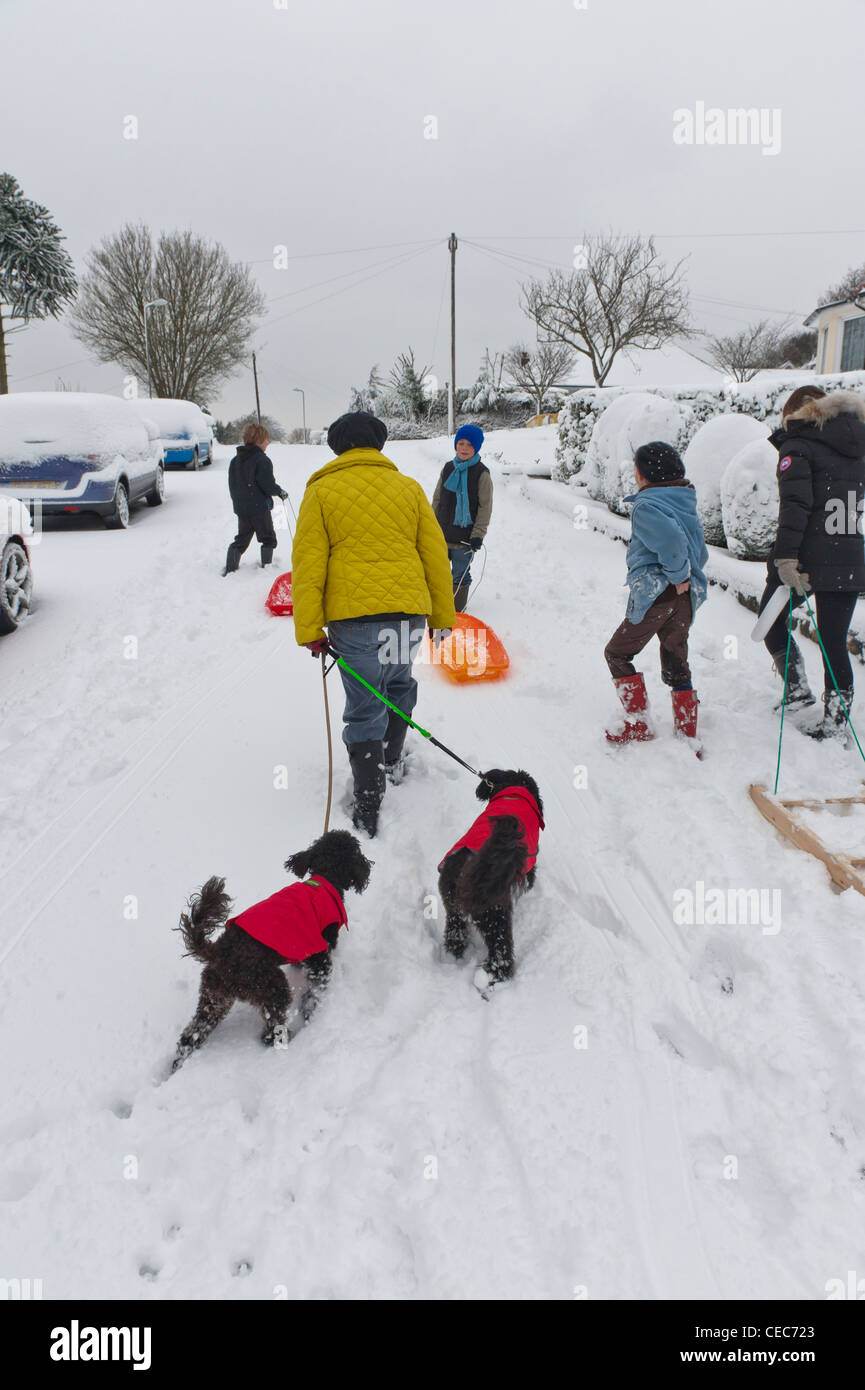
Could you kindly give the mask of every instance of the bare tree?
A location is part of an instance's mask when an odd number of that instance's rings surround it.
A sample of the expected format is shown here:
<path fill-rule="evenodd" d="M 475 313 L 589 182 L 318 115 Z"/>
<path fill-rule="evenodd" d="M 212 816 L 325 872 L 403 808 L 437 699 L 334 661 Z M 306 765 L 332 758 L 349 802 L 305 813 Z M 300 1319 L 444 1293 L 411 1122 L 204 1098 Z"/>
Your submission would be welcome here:
<path fill-rule="evenodd" d="M 830 288 L 819 297 L 819 305 L 841 301 L 854 301 L 860 298 L 865 298 L 865 263 L 863 265 L 849 269 L 843 279 L 834 286 Z"/>
<path fill-rule="evenodd" d="M 658 259 L 652 238 L 607 236 L 586 238 L 581 249 L 584 265 L 570 272 L 554 271 L 544 280 L 533 280 L 523 287 L 521 305 L 545 336 L 566 345 L 589 359 L 595 383 L 602 386 L 618 354 L 629 349 L 657 349 L 673 338 L 689 336 L 687 292 L 684 285 L 681 261 L 668 271 Z"/>
<path fill-rule="evenodd" d="M 548 390 L 570 370 L 575 360 L 575 352 L 566 343 L 547 341 L 539 343 L 535 352 L 531 351 L 523 344 L 514 345 L 504 355 L 505 370 L 517 386 L 531 394 L 535 401 L 538 415 L 543 411 L 543 400 Z"/>
<path fill-rule="evenodd" d="M 697 359 L 730 375 L 738 382 L 750 381 L 761 370 L 777 365 L 781 357 L 782 327 L 770 324 L 768 320 L 763 319 L 729 336 L 706 337 L 703 349 L 692 353 Z"/>
<path fill-rule="evenodd" d="M 148 324 L 151 374 L 155 396 L 203 401 L 209 398 L 217 386 L 234 372 L 247 356 L 256 318 L 264 312 L 264 299 L 246 266 L 231 262 L 224 248 L 187 232 L 162 234 L 156 244 L 147 226 L 128 224 L 91 251 L 78 302 L 72 315 L 73 333 L 102 362 L 114 362 L 143 379 L 147 372 L 144 327 L 144 305 L 148 300 L 165 299 L 169 308 L 150 313 Z"/>

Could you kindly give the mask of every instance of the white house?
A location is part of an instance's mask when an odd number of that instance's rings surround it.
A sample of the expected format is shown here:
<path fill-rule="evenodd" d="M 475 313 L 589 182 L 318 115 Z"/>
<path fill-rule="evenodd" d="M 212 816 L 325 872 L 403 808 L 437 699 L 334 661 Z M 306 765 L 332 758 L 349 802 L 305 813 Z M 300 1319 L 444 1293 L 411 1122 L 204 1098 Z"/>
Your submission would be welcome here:
<path fill-rule="evenodd" d="M 815 370 L 817 374 L 862 370 L 865 366 L 865 310 L 854 300 L 842 300 L 823 305 L 813 311 L 805 321 L 805 326 L 816 329 L 818 333 Z"/>

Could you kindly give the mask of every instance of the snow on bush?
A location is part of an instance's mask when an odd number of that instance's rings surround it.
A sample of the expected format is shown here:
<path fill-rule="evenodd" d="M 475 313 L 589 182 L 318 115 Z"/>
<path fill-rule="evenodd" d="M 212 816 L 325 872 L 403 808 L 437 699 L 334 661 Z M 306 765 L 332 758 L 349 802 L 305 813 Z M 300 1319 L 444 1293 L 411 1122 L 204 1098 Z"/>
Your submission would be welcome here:
<path fill-rule="evenodd" d="M 733 457 L 722 476 L 720 489 L 723 526 L 730 552 L 740 559 L 759 560 L 767 557 L 776 533 L 779 502 L 776 475 L 778 452 L 767 439 L 757 439 L 748 443 Z"/>
<path fill-rule="evenodd" d="M 682 385 L 647 387 L 647 393 L 680 403 L 682 418 L 678 439 L 670 440 L 682 453 L 704 422 L 720 414 L 739 413 L 751 416 L 773 428 L 779 424 L 783 402 L 796 387 L 806 383 L 818 384 L 826 391 L 841 388 L 865 391 L 865 371 L 820 375 L 807 371 L 764 372 L 749 383 L 720 383 L 717 388 Z M 553 476 L 560 481 L 589 481 L 584 473 L 591 436 L 596 423 L 609 405 L 628 390 L 622 387 L 590 387 L 574 392 L 559 413 L 559 435 Z"/>
<path fill-rule="evenodd" d="M 782 408 L 785 400 L 796 388 L 804 384 L 812 384 L 820 387 L 827 392 L 837 389 L 844 389 L 865 391 L 865 371 L 817 375 L 810 371 L 789 371 L 763 372 L 756 378 L 746 383 L 738 383 L 725 389 L 732 409 L 749 415 L 758 420 L 766 420 L 772 429 L 780 425 Z"/>
<path fill-rule="evenodd" d="M 726 545 L 721 506 L 721 479 L 726 469 L 738 452 L 753 440 L 766 439 L 768 432 L 766 424 L 739 413 L 727 413 L 710 419 L 698 428 L 683 455 L 687 476 L 696 488 L 698 513 L 707 543 L 722 546 Z"/>
<path fill-rule="evenodd" d="M 657 440 L 676 443 L 682 424 L 682 412 L 678 403 L 648 392 L 626 392 L 610 403 L 598 420 L 592 433 L 582 477 L 592 498 L 605 501 L 612 511 L 625 515 L 628 510 L 622 499 L 634 489 L 633 455 L 638 446 Z"/>
<path fill-rule="evenodd" d="M 120 455 L 129 460 L 152 454 L 151 434 L 143 420 L 129 409 L 129 403 L 107 394 L 64 392 L 17 392 L 0 397 L 0 461 L 30 463 L 60 455 L 76 458 L 99 454 L 104 457 Z"/>

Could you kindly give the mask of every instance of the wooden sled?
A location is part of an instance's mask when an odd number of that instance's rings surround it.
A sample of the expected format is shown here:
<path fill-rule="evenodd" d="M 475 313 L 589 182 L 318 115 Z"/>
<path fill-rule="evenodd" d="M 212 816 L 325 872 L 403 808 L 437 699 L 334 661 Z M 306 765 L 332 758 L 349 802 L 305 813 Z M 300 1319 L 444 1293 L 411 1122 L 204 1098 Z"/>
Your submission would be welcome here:
<path fill-rule="evenodd" d="M 865 786 L 857 795 L 844 797 L 781 799 L 772 795 L 760 783 L 749 786 L 750 795 L 761 814 L 797 848 L 809 853 L 824 863 L 832 880 L 842 889 L 853 888 L 865 896 L 865 857 L 853 858 L 843 853 L 831 851 L 814 831 L 797 819 L 794 808 L 800 807 L 812 810 L 819 810 L 831 805 L 865 804 Z"/>

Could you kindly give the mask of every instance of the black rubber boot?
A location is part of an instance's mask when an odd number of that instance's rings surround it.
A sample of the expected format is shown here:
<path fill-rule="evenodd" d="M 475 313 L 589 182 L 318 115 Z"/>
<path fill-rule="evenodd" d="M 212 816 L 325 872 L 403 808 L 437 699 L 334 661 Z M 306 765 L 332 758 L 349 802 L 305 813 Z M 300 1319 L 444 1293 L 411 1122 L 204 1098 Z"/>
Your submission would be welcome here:
<path fill-rule="evenodd" d="M 398 715 L 392 712 L 389 716 L 384 742 L 384 752 L 385 772 L 388 780 L 397 785 L 402 779 L 405 766 L 403 751 L 409 725 Z"/>
<path fill-rule="evenodd" d="M 467 585 L 461 584 L 456 589 L 454 593 L 454 604 L 456 612 L 464 612 L 469 598 L 469 589 Z"/>
<path fill-rule="evenodd" d="M 223 577 L 238 570 L 241 554 L 235 545 L 231 544 L 228 548 L 226 559 L 225 566 L 222 572 Z"/>
<path fill-rule="evenodd" d="M 377 831 L 379 811 L 386 787 L 386 777 L 384 767 L 384 741 L 365 741 L 349 745 L 348 749 L 354 784 L 353 824 L 356 829 L 363 829 L 372 839 Z"/>
<path fill-rule="evenodd" d="M 261 545 L 261 567 L 263 568 L 269 566 L 272 562 L 275 546 Z"/>
<path fill-rule="evenodd" d="M 843 705 L 835 688 L 823 694 L 824 712 L 823 722 L 815 729 L 807 731 L 810 736 L 819 740 L 828 739 L 837 739 L 847 746 L 850 741 L 847 715 L 844 708 L 849 712 L 852 706 L 854 692 L 852 687 L 847 689 L 841 689 L 840 694 L 843 699 Z"/>
<path fill-rule="evenodd" d="M 787 671 L 787 681 L 786 698 L 782 696 L 775 706 L 776 712 L 781 710 L 782 705 L 789 710 L 811 707 L 817 703 L 809 686 L 801 652 L 795 643 L 791 641 Z M 778 653 L 772 653 L 772 659 L 783 682 L 787 660 L 786 649 Z"/>

